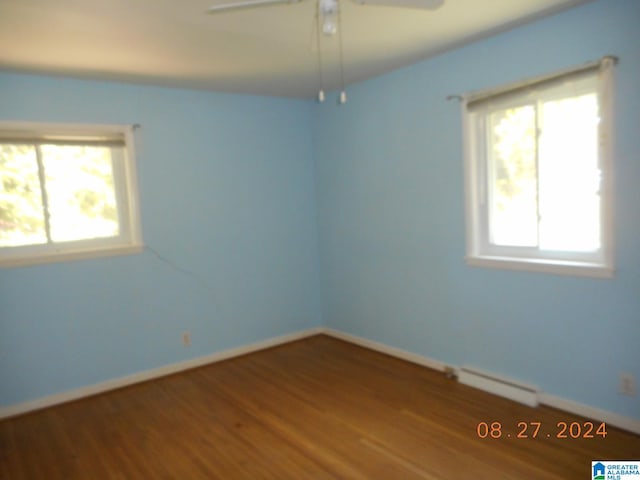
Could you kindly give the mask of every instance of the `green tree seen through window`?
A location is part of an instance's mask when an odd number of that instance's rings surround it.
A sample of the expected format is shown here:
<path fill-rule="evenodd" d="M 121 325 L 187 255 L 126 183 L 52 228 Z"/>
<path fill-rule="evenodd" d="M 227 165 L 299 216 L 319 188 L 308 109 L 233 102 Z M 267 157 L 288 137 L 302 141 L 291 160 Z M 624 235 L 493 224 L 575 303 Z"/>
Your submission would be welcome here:
<path fill-rule="evenodd" d="M 44 144 L 40 145 L 3 143 L 0 148 L 0 246 L 33 245 L 50 241 L 57 242 L 114 236 L 118 234 L 118 217 L 110 147 L 55 144 Z M 48 215 L 49 232 L 47 236 L 47 223 L 45 215 Z M 44 186 L 39 182 L 44 178 Z M 38 154 L 41 160 L 39 168 Z M 42 194 L 44 189 L 46 199 Z"/>

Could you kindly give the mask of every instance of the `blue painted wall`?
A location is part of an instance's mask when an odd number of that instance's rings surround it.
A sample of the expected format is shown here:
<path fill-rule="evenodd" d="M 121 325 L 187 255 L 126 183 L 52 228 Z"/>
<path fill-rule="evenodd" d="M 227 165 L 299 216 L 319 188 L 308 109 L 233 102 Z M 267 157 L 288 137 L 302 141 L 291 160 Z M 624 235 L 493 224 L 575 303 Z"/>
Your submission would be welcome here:
<path fill-rule="evenodd" d="M 539 385 L 545 392 L 640 420 L 640 400 L 617 394 L 619 372 L 630 372 L 640 379 L 640 173 L 640 144 L 637 139 L 640 122 L 640 3 L 636 0 L 600 0 L 348 88 L 349 103 L 341 109 L 327 103 L 314 111 L 313 128 L 325 322 L 328 326 L 456 365 L 471 365 Z M 616 239 L 617 273 L 612 281 L 468 267 L 464 262 L 465 247 L 461 120 L 458 103 L 445 101 L 447 95 L 495 86 L 598 59 L 607 54 L 618 54 L 616 128 Z"/>
<path fill-rule="evenodd" d="M 640 77 L 640 3 L 634 0 L 601 0 L 348 88 L 350 103 L 338 109 L 332 101 L 316 107 L 311 102 L 0 73 L 0 120 L 143 124 L 138 140 L 138 170 L 145 242 L 194 276 L 175 270 L 149 252 L 140 255 L 0 270 L 0 406 L 10 405 L 305 328 L 324 325 L 454 364 L 470 364 L 537 384 L 554 395 L 640 419 L 640 401 L 616 394 L 618 372 L 630 372 L 640 379 L 640 214 L 640 146 L 636 136 L 640 118 L 640 97 L 636 91 Z M 617 275 L 612 281 L 474 268 L 464 264 L 464 221 L 460 115 L 457 104 L 445 101 L 448 94 L 480 89 L 594 60 L 605 54 L 619 55 L 616 122 L 616 225 Z M 184 349 L 179 339 L 182 331 L 191 330 L 194 345 Z"/>
<path fill-rule="evenodd" d="M 162 262 L 151 251 L 137 255 L 0 270 L 0 406 L 6 406 L 315 326 L 320 324 L 313 172 L 309 123 L 311 102 L 20 75 L 0 73 L 0 120 L 140 124 L 137 159 L 144 242 L 180 268 L 193 272 L 188 275 Z M 192 335 L 192 347 L 182 347 L 181 333 L 188 329 Z"/>

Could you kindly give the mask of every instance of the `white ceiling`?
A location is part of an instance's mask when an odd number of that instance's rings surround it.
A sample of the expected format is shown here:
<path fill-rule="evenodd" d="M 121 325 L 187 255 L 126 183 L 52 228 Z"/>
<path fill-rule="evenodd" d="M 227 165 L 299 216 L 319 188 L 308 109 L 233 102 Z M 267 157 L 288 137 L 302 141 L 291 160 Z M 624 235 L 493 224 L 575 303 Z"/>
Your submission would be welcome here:
<path fill-rule="evenodd" d="M 300 3 L 208 15 L 205 9 L 219 0 L 0 0 L 0 69 L 104 79 L 234 92 L 296 97 L 314 97 L 318 88 L 318 64 L 314 25 L 316 0 L 304 0 Z M 348 0 L 341 0 L 345 79 L 347 84 L 362 80 L 492 34 L 591 0 L 446 0 L 444 6 L 434 11 L 357 5 Z M 340 86 L 338 38 L 322 36 L 321 47 L 324 64 L 324 88 L 329 90 Z"/>

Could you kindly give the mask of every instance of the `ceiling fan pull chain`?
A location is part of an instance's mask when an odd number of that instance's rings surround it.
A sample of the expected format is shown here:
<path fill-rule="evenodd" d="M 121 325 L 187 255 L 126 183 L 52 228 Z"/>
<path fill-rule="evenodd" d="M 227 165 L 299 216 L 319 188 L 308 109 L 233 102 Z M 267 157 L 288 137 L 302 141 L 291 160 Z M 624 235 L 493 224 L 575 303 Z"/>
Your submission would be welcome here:
<path fill-rule="evenodd" d="M 345 89 L 344 69 L 343 48 L 343 27 L 341 21 L 341 8 L 338 4 L 337 11 L 338 32 L 339 40 L 340 69 L 341 81 L 341 92 L 339 96 L 338 102 L 341 106 L 347 102 L 347 97 Z"/>
<path fill-rule="evenodd" d="M 321 46 L 320 23 L 321 21 L 320 2 L 318 2 L 318 8 L 316 14 L 316 18 L 315 27 L 316 31 L 317 53 L 318 64 L 319 84 L 319 90 L 317 95 L 317 99 L 318 103 L 323 103 L 325 100 L 325 93 L 323 89 L 323 79 L 322 56 Z"/>

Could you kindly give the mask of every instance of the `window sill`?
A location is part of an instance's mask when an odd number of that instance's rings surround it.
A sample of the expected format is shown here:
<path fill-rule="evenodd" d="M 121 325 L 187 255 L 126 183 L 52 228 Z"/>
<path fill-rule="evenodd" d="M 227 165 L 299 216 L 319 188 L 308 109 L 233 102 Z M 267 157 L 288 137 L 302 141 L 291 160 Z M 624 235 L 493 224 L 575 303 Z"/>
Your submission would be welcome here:
<path fill-rule="evenodd" d="M 614 269 L 608 265 L 580 262 L 534 259 L 523 259 L 510 257 L 490 256 L 468 256 L 466 259 L 467 264 L 471 266 L 522 271 L 548 273 L 560 275 L 589 277 L 596 278 L 613 278 L 614 274 Z"/>
<path fill-rule="evenodd" d="M 79 250 L 64 252 L 53 252 L 33 254 L 27 256 L 13 257 L 10 256 L 0 257 L 0 268 L 5 268 L 20 267 L 52 263 L 73 261 L 114 256 L 127 255 L 141 253 L 144 251 L 144 245 L 140 244 L 128 245 Z"/>

